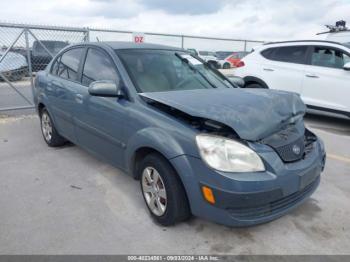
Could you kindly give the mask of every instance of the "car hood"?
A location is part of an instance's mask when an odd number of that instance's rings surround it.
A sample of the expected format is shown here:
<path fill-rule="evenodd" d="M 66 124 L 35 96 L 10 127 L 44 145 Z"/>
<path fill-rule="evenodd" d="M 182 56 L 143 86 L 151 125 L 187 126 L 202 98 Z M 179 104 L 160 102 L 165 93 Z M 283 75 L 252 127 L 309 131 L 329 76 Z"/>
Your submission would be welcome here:
<path fill-rule="evenodd" d="M 240 138 L 250 141 L 255 141 L 260 140 L 275 133 L 288 125 L 296 122 L 302 118 L 306 109 L 305 105 L 297 94 L 288 92 L 274 90 L 260 89 L 244 89 L 237 88 L 233 89 L 205 89 L 163 92 L 141 93 L 140 95 L 147 98 L 169 106 L 181 111 L 194 117 L 198 117 L 213 120 L 229 126 L 238 134 Z"/>

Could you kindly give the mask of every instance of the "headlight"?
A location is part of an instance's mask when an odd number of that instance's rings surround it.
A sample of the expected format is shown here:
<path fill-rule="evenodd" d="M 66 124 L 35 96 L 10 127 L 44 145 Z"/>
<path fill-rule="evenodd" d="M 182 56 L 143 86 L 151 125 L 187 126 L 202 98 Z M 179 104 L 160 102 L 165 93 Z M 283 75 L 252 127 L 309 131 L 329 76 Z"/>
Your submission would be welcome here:
<path fill-rule="evenodd" d="M 233 140 L 218 136 L 208 135 L 204 134 L 196 135 L 196 140 L 202 159 L 211 167 L 219 171 L 228 172 L 252 172 L 265 171 L 265 167 L 261 159 L 253 150 L 246 146 L 240 143 Z"/>

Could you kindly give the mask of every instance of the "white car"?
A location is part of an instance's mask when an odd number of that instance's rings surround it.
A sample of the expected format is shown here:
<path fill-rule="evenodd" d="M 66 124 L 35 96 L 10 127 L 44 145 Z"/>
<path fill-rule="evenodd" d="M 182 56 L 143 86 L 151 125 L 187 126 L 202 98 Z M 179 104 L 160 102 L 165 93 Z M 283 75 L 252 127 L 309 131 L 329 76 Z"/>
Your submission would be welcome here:
<path fill-rule="evenodd" d="M 242 59 L 243 63 L 236 70 L 234 74 L 245 79 L 245 88 L 266 88 L 284 90 L 299 93 L 305 104 L 311 109 L 320 110 L 343 115 L 350 117 L 350 48 L 345 45 L 336 42 L 308 40 L 306 41 L 295 41 L 268 43 L 258 47 L 253 52 Z"/>
<path fill-rule="evenodd" d="M 220 66 L 219 61 L 215 55 L 215 52 L 205 51 L 197 51 L 196 49 L 190 48 L 188 49 L 187 49 L 190 53 L 194 55 L 199 57 L 209 64 L 212 64 L 214 67 L 219 68 Z"/>

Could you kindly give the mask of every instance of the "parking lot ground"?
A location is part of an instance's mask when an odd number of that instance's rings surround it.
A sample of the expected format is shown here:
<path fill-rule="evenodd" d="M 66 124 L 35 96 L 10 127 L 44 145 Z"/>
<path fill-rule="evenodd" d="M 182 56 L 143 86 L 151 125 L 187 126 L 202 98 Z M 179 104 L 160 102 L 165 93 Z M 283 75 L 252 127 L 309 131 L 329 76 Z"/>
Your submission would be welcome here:
<path fill-rule="evenodd" d="M 333 120 L 329 118 L 309 115 L 306 120 L 311 129 L 324 139 L 329 157 L 318 189 L 307 202 L 284 217 L 266 224 L 247 228 L 230 228 L 195 218 L 175 226 L 167 228 L 154 224 L 147 211 L 140 192 L 139 183 L 120 171 L 98 160 L 76 146 L 70 145 L 56 149 L 47 147 L 41 136 L 38 119 L 35 115 L 17 116 L 0 118 L 0 254 L 209 254 L 350 254 L 350 122 L 346 120 Z"/>
<path fill-rule="evenodd" d="M 0 109 L 4 108 L 13 107 L 19 107 L 30 106 L 29 102 L 33 101 L 32 91 L 30 85 L 30 79 L 28 78 L 23 78 L 22 80 L 18 81 L 11 82 L 11 84 L 28 100 L 26 100 L 22 97 L 7 83 L 3 81 L 0 81 Z"/>

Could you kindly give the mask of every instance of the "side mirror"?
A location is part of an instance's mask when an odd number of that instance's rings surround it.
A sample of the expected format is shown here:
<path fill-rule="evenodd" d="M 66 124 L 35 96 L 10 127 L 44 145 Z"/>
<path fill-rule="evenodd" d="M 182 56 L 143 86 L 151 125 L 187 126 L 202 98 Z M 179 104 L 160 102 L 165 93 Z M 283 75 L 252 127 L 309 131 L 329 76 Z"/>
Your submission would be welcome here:
<path fill-rule="evenodd" d="M 108 80 L 102 80 L 98 81 L 91 82 L 88 89 L 89 94 L 93 96 L 110 97 L 124 97 L 124 93 L 121 87 L 120 82 L 116 82 Z"/>
<path fill-rule="evenodd" d="M 245 82 L 243 78 L 235 76 L 230 76 L 226 77 L 230 80 L 230 82 L 236 85 L 241 88 L 244 88 L 245 84 Z"/>
<path fill-rule="evenodd" d="M 344 70 L 349 71 L 350 71 L 350 62 L 346 63 L 345 63 L 343 67 Z"/>

